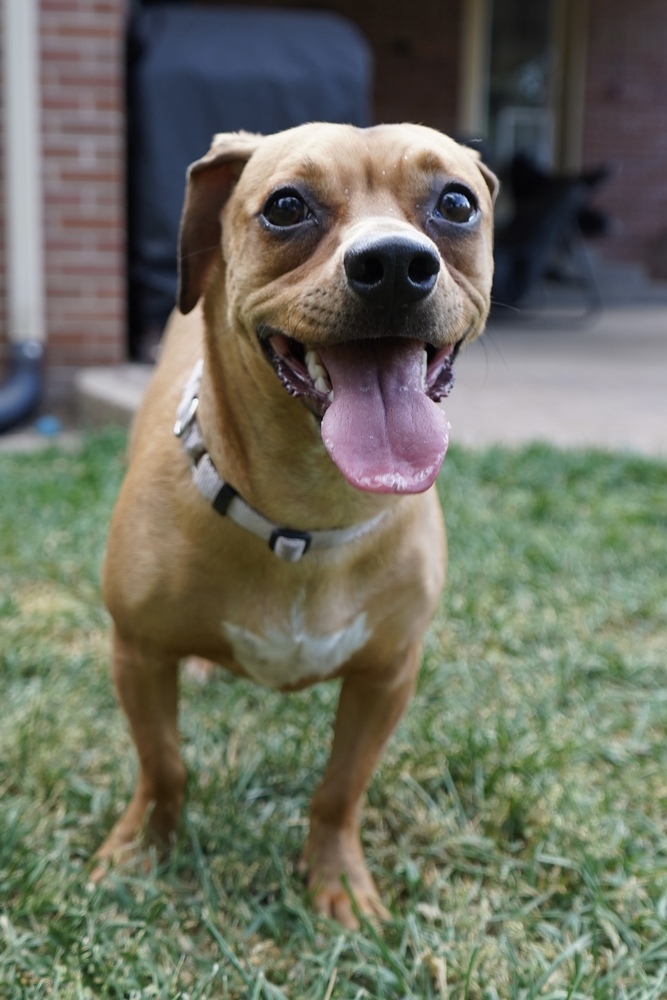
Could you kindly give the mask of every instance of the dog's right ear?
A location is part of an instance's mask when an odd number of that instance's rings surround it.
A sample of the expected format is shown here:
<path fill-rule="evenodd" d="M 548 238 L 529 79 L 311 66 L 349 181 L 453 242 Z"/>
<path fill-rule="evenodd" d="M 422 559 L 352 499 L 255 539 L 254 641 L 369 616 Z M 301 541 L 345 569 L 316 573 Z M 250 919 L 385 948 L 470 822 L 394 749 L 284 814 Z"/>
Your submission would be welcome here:
<path fill-rule="evenodd" d="M 211 267 L 220 251 L 221 233 L 220 214 L 234 187 L 247 161 L 262 141 L 262 135 L 245 132 L 216 134 L 207 154 L 188 168 L 187 185 L 179 236 L 179 282 L 177 300 L 180 311 L 185 314 L 194 308 L 203 292 Z"/>

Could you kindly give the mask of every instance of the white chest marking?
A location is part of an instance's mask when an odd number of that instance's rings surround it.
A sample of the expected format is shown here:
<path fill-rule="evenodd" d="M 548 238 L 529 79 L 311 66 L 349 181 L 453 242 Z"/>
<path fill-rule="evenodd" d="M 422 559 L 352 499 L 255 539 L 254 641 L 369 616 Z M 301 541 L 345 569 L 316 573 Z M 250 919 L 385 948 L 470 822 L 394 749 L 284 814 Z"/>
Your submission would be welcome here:
<path fill-rule="evenodd" d="M 282 625 L 270 624 L 263 635 L 258 635 L 238 625 L 223 621 L 223 630 L 231 644 L 236 661 L 254 681 L 274 689 L 296 683 L 306 677 L 319 676 L 323 678 L 332 673 L 366 643 L 371 633 L 367 626 L 365 613 L 361 613 L 351 624 L 335 632 L 325 635 L 312 634 L 304 629 L 304 615 L 300 608 L 296 607 Z"/>

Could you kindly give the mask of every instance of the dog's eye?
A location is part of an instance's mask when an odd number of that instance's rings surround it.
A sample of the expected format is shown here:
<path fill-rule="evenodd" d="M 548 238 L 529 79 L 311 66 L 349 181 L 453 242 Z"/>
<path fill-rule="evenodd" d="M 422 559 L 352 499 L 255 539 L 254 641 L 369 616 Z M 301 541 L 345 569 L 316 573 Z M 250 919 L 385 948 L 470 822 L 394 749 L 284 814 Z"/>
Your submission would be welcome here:
<path fill-rule="evenodd" d="M 271 196 L 263 210 L 263 216 L 271 225 L 283 228 L 297 225 L 309 217 L 310 212 L 302 197 L 293 191 L 287 192 L 278 192 Z"/>
<path fill-rule="evenodd" d="M 438 203 L 438 211 L 442 217 L 448 221 L 458 224 L 464 224 L 470 222 L 477 213 L 477 205 L 473 195 L 463 190 L 455 188 L 448 188 L 442 194 Z"/>

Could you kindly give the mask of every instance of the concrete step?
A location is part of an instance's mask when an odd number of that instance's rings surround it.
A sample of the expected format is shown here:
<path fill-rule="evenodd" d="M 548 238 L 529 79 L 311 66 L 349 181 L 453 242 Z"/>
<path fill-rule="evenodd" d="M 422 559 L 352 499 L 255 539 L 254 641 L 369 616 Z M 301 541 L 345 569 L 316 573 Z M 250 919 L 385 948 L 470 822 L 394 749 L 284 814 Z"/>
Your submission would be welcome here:
<path fill-rule="evenodd" d="M 111 424 L 128 426 L 141 400 L 154 367 L 148 364 L 128 363 L 120 365 L 105 367 L 93 367 L 79 370 L 75 380 L 76 406 L 81 425 L 89 427 L 104 426 Z"/>
<path fill-rule="evenodd" d="M 642 264 L 634 262 L 621 262 L 605 259 L 589 247 L 589 256 L 602 301 L 605 306 L 641 304 L 650 305 L 667 303 L 667 282 L 654 280 L 650 278 Z"/>

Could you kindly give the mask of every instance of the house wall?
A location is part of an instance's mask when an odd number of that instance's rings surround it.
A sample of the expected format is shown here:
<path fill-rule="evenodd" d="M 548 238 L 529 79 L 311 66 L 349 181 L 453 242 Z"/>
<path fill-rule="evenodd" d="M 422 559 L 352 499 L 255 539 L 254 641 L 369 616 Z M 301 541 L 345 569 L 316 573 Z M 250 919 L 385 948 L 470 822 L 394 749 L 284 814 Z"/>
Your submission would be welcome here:
<path fill-rule="evenodd" d="M 4 96 L 3 87 L 0 85 L 0 380 L 5 367 L 6 347 L 6 340 L 5 336 L 7 319 L 6 290 L 6 252 L 4 183 L 5 183 L 4 157 L 3 146 L 5 126 Z M 0 81 L 4 71 L 3 67 L 4 49 L 0 32 Z"/>
<path fill-rule="evenodd" d="M 123 41 L 125 0 L 40 0 L 40 21 L 43 177 L 48 391 L 56 397 L 67 393 L 75 370 L 82 365 L 114 363 L 125 358 L 125 278 L 124 245 L 125 217 L 123 80 Z M 3 289 L 0 283 L 0 359 L 6 356 L 6 316 Z M 4 281 L 4 227 L 0 227 L 0 281 Z"/>
<path fill-rule="evenodd" d="M 586 104 L 584 124 L 584 162 L 588 165 L 607 162 L 617 173 L 601 192 L 597 202 L 613 216 L 614 232 L 599 245 L 605 255 L 619 259 L 641 261 L 651 265 L 656 239 L 667 240 L 667 61 L 667 4 L 662 0 L 591 0 L 588 46 Z"/>
<path fill-rule="evenodd" d="M 51 395 L 67 395 L 75 369 L 83 365 L 115 363 L 126 357 L 125 216 L 123 72 L 123 37 L 126 0 L 40 0 L 42 110 L 48 384 Z M 643 261 L 660 237 L 667 258 L 667 185 L 664 181 L 667 146 L 667 4 L 662 0 L 591 0 L 583 145 L 585 165 L 608 162 L 618 170 L 598 199 L 616 221 L 616 232 L 598 246 L 606 256 Z M 463 0 L 421 0 L 417 6 L 401 0 L 292 0 L 290 6 L 333 9 L 357 23 L 373 47 L 376 69 L 375 110 L 378 121 L 416 120 L 446 131 L 455 131 Z M 0 379 L 6 354 L 4 230 L 0 197 Z M 246 0 L 246 4 L 284 6 L 284 0 Z M 2 96 L 0 92 L 0 150 L 2 143 Z"/>

